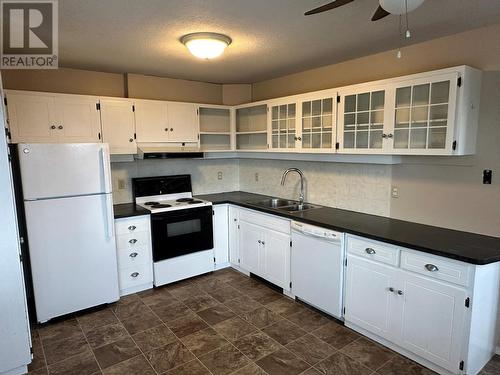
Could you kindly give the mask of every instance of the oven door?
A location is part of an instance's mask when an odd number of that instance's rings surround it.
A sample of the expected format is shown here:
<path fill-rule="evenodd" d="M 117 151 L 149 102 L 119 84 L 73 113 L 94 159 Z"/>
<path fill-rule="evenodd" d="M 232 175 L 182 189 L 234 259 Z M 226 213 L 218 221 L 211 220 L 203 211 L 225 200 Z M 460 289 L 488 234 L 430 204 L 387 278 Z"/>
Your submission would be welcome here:
<path fill-rule="evenodd" d="M 153 258 L 154 262 L 213 248 L 213 216 L 212 205 L 207 207 L 193 208 L 164 212 L 151 215 L 152 236 L 153 250 Z"/>

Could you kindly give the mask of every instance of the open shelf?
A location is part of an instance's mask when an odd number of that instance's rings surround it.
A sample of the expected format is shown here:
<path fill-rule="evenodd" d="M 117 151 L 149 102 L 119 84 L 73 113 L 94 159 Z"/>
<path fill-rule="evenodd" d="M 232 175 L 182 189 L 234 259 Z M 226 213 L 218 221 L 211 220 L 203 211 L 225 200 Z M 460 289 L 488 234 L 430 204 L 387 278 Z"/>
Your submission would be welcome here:
<path fill-rule="evenodd" d="M 200 134 L 219 133 L 228 134 L 230 131 L 230 110 L 225 108 L 200 107 L 199 111 L 200 121 Z"/>

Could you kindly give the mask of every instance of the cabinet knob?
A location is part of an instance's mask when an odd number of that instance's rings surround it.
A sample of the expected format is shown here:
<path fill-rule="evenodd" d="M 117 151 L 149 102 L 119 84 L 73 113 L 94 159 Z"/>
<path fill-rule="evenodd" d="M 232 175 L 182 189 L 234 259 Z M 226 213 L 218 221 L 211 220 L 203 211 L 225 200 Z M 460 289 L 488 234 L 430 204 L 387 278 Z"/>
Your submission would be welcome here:
<path fill-rule="evenodd" d="M 62 127 L 64 126 L 60 125 L 59 124 L 58 129 L 62 130 L 64 128 Z"/>
<path fill-rule="evenodd" d="M 376 254 L 376 251 L 372 248 L 366 248 L 365 251 L 366 253 L 371 255 Z"/>
<path fill-rule="evenodd" d="M 260 240 L 258 240 L 258 243 L 261 244 L 263 242 Z"/>
<path fill-rule="evenodd" d="M 136 229 L 136 226 L 132 225 L 128 227 L 128 230 L 132 231 Z"/>
<path fill-rule="evenodd" d="M 138 253 L 134 252 L 129 255 L 132 259 L 133 258 L 137 257 Z"/>
<path fill-rule="evenodd" d="M 382 138 L 385 138 L 383 139 L 387 138 L 387 134 L 383 133 L 382 136 Z"/>
<path fill-rule="evenodd" d="M 237 219 L 235 218 L 232 220 L 235 222 L 237 222 Z"/>
<path fill-rule="evenodd" d="M 435 272 L 439 270 L 440 269 L 436 266 L 432 264 L 426 264 L 425 267 L 427 271 L 431 272 Z"/>
<path fill-rule="evenodd" d="M 138 277 L 139 275 L 139 273 L 137 272 L 133 272 L 130 276 L 134 278 Z"/>
<path fill-rule="evenodd" d="M 137 242 L 137 239 L 131 239 L 130 238 L 129 243 L 134 244 Z"/>
<path fill-rule="evenodd" d="M 53 130 L 57 128 L 55 127 L 57 126 L 54 125 L 50 126 L 50 129 L 54 129 Z"/>
<path fill-rule="evenodd" d="M 262 241 L 262 245 L 265 245 L 265 243 L 266 242 Z"/>
<path fill-rule="evenodd" d="M 167 128 L 164 129 L 167 133 L 169 129 Z"/>
<path fill-rule="evenodd" d="M 393 134 L 391 133 L 390 132 L 387 136 L 387 138 L 393 138 Z"/>
<path fill-rule="evenodd" d="M 132 137 L 131 139 L 130 137 L 129 142 L 133 142 L 134 141 Z"/>
<path fill-rule="evenodd" d="M 403 295 L 403 291 L 402 290 L 398 290 L 397 293 L 399 295 Z"/>
<path fill-rule="evenodd" d="M 391 292 L 395 292 L 395 289 L 393 287 L 389 287 L 388 290 Z"/>
<path fill-rule="evenodd" d="M 170 127 L 170 131 L 173 131 L 175 129 L 171 128 Z"/>
<path fill-rule="evenodd" d="M 300 137 L 298 137 L 298 140 L 301 141 L 303 139 Z"/>

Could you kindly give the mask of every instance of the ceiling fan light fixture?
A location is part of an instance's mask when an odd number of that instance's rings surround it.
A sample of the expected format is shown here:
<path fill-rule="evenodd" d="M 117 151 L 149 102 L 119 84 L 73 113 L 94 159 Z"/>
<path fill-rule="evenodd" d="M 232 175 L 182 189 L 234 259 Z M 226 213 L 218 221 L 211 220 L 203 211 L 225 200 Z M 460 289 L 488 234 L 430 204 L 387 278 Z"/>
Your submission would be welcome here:
<path fill-rule="evenodd" d="M 395 15 L 401 15 L 412 11 L 416 9 L 423 4 L 424 0 L 379 0 L 379 3 L 382 8 L 388 12 Z"/>
<path fill-rule="evenodd" d="M 188 34 L 183 36 L 180 40 L 194 56 L 203 59 L 212 59 L 220 56 L 231 43 L 232 42 L 231 38 L 223 34 L 204 32 L 199 32 Z"/>

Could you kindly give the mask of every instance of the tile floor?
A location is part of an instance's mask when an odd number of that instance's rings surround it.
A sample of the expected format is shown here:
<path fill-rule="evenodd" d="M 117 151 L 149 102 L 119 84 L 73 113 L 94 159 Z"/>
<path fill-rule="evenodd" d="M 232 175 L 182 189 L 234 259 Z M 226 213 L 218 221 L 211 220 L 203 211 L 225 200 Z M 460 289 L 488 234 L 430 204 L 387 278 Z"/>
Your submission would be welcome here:
<path fill-rule="evenodd" d="M 433 372 L 373 342 L 323 315 L 276 292 L 263 283 L 230 269 L 217 272 L 123 298 L 116 304 L 42 326 L 33 328 L 34 362 L 29 366 L 30 374 L 127 375 L 193 375 L 216 374 L 257 375 L 261 374 L 286 375 L 302 374 L 307 375 L 351 374 L 356 375 L 429 374 Z M 499 374 L 500 361 L 498 356 L 483 369 L 484 375 Z"/>

